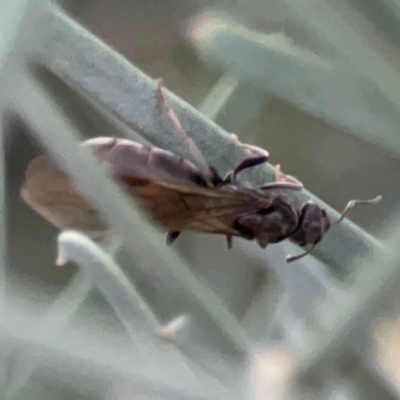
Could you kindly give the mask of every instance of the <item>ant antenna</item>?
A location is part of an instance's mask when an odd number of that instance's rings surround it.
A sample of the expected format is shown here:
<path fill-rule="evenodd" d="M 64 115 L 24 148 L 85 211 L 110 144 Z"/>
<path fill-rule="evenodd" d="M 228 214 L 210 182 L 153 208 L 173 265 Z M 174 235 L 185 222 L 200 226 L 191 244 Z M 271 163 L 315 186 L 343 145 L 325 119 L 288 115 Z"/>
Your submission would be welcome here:
<path fill-rule="evenodd" d="M 316 247 L 317 243 L 314 243 L 311 248 L 303 253 L 299 254 L 300 255 L 294 256 L 288 255 L 286 258 L 287 263 L 288 263 L 299 260 L 300 259 L 311 253 L 314 249 Z"/>
<path fill-rule="evenodd" d="M 339 224 L 349 213 L 356 205 L 361 204 L 375 204 L 379 203 L 382 199 L 382 195 L 381 197 L 380 195 L 370 200 L 352 200 L 348 202 L 338 220 L 333 223 L 332 223 L 331 227 Z"/>

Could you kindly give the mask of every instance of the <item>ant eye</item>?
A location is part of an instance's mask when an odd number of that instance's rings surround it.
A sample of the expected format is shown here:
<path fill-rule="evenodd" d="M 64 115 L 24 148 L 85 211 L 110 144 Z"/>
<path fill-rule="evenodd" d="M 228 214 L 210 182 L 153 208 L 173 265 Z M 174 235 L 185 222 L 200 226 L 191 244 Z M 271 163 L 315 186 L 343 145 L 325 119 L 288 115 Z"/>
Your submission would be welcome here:
<path fill-rule="evenodd" d="M 323 209 L 321 209 L 321 213 L 323 217 L 327 217 L 327 214 L 325 210 Z"/>
<path fill-rule="evenodd" d="M 270 214 L 276 211 L 276 207 L 274 206 L 269 206 L 271 207 L 263 208 L 259 209 L 257 212 L 257 214 L 261 215 L 265 215 Z"/>

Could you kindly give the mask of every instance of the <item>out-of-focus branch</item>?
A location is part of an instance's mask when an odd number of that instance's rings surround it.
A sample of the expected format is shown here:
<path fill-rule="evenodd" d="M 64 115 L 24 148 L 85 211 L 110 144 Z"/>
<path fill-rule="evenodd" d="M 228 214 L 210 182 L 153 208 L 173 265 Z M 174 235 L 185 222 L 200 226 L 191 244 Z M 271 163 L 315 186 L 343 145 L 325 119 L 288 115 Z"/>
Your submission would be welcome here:
<path fill-rule="evenodd" d="M 200 53 L 207 59 L 222 65 L 224 69 L 241 81 L 249 82 L 260 90 L 290 102 L 307 112 L 348 130 L 364 140 L 369 141 L 393 153 L 400 154 L 400 143 L 398 139 L 398 128 L 400 121 L 398 109 L 392 105 L 390 99 L 379 92 L 374 84 L 353 69 L 326 59 L 295 43 L 282 33 L 264 34 L 253 31 L 227 19 L 225 20 L 205 14 L 200 16 L 193 22 L 189 37 Z"/>

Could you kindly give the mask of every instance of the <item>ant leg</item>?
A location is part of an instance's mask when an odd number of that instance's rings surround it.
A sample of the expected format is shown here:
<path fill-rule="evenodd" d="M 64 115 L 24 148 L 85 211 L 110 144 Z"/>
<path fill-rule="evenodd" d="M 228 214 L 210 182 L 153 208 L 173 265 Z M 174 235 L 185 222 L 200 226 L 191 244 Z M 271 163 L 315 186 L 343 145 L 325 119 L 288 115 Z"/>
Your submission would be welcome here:
<path fill-rule="evenodd" d="M 316 242 L 315 244 L 313 244 L 311 248 L 305 252 L 300 254 L 296 256 L 292 256 L 288 255 L 286 258 L 287 263 L 290 263 L 298 260 L 304 257 L 309 254 L 313 251 L 317 244 Z"/>
<path fill-rule="evenodd" d="M 167 234 L 167 236 L 166 241 L 168 245 L 170 245 L 174 243 L 177 238 L 178 238 L 181 233 L 180 231 L 169 231 Z"/>
<path fill-rule="evenodd" d="M 161 77 L 155 80 L 157 85 L 156 92 L 156 97 L 158 102 L 161 106 L 163 110 L 170 120 L 174 126 L 175 130 L 180 136 L 189 150 L 201 171 L 205 177 L 209 178 L 214 175 L 210 170 L 208 164 L 203 155 L 193 140 L 188 136 L 186 132 L 183 128 L 177 116 L 173 110 L 167 105 L 164 95 L 162 91 L 163 81 Z"/>
<path fill-rule="evenodd" d="M 287 175 L 282 172 L 279 163 L 274 168 L 275 178 L 275 182 L 270 183 L 262 186 L 258 189 L 264 190 L 279 189 L 300 190 L 304 187 L 302 182 L 291 176 Z"/>
<path fill-rule="evenodd" d="M 233 133 L 230 134 L 231 139 L 237 147 L 239 147 L 243 148 L 246 153 L 252 156 L 256 155 L 259 156 L 263 156 L 269 158 L 269 154 L 268 151 L 262 148 L 252 145 L 243 143 L 239 140 L 237 135 Z"/>
<path fill-rule="evenodd" d="M 227 248 L 230 249 L 232 248 L 232 235 L 226 235 L 227 244 Z"/>
<path fill-rule="evenodd" d="M 282 181 L 278 181 L 280 182 L 275 182 L 261 186 L 259 189 L 264 190 L 281 189 L 298 190 L 302 190 L 304 185 L 300 182 L 296 182 L 286 181 L 288 182 Z"/>
<path fill-rule="evenodd" d="M 299 186 L 303 187 L 304 185 L 296 178 L 290 175 L 288 175 L 282 172 L 280 166 L 280 164 L 278 164 L 274 166 L 275 180 L 277 182 L 284 182 L 289 183 L 287 182 L 293 183 Z"/>
<path fill-rule="evenodd" d="M 228 173 L 224 179 L 224 183 L 230 183 L 236 181 L 237 174 L 244 170 L 264 163 L 268 161 L 268 157 L 264 156 L 260 156 L 251 158 L 248 158 L 244 160 L 232 171 Z"/>
<path fill-rule="evenodd" d="M 278 163 L 274 168 L 275 176 L 275 182 L 270 183 L 262 186 L 258 189 L 264 190 L 279 189 L 300 190 L 304 187 L 302 183 L 297 179 L 290 175 L 287 175 L 282 172 Z"/>
<path fill-rule="evenodd" d="M 356 205 L 361 204 L 376 204 L 382 200 L 382 196 L 378 196 L 374 198 L 369 200 L 352 200 L 348 202 L 338 220 L 334 222 L 331 226 L 333 226 L 339 224 L 348 214 Z"/>

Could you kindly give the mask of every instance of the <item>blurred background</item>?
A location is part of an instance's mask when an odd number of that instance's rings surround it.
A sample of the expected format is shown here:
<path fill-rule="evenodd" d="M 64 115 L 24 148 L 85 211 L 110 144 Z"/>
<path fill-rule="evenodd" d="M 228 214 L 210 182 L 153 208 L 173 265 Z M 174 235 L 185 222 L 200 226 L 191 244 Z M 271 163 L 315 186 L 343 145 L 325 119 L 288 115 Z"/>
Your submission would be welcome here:
<path fill-rule="evenodd" d="M 366 199 L 381 194 L 384 199 L 378 206 L 356 208 L 349 218 L 367 232 L 382 239 L 387 239 L 389 222 L 393 222 L 400 193 L 399 142 L 398 128 L 400 120 L 399 75 L 400 6 L 391 0 L 358 1 L 258 0 L 72 0 L 59 3 L 65 13 L 152 78 L 162 77 L 167 88 L 229 132 L 237 134 L 240 140 L 269 150 L 271 164 L 281 164 L 283 171 L 300 179 L 309 191 L 339 211 L 352 198 Z M 339 296 L 335 291 L 344 289 L 324 264 L 309 256 L 302 265 L 285 266 L 286 247 L 268 248 L 267 259 L 254 244 L 234 242 L 234 249 L 228 252 L 223 237 L 184 233 L 174 246 L 200 282 L 209 288 L 246 329 L 251 345 L 269 343 L 261 352 L 269 362 L 260 366 L 252 359 L 251 379 L 277 384 L 276 394 L 264 396 L 272 386 L 254 384 L 255 390 L 242 398 L 324 398 L 335 399 L 398 398 L 398 334 L 396 318 L 383 318 L 382 324 L 376 323 L 373 311 L 366 325 L 376 327 L 378 341 L 372 345 L 370 334 L 362 333 L 367 356 L 360 356 L 360 349 L 346 353 L 348 357 L 336 364 L 330 380 L 306 381 L 307 390 L 288 394 L 293 358 L 286 355 L 293 344 L 307 343 L 307 332 L 316 327 L 309 320 L 321 301 Z M 55 267 L 58 231 L 25 205 L 18 195 L 28 162 L 43 151 L 34 139 L 28 121 L 11 116 L 5 125 L 7 212 L 6 227 L 8 296 L 17 303 L 21 294 L 34 313 L 51 313 L 55 301 L 62 308 L 64 295 L 80 271 L 75 262 L 63 268 Z M 7 355 L 5 387 L 10 387 L 10 398 L 69 398 L 179 398 L 163 392 L 147 393 L 148 386 L 130 382 L 119 385 L 115 379 L 103 394 L 89 368 L 79 384 L 71 371 L 61 380 L 56 365 L 51 374 L 40 370 L 18 379 L 25 349 Z M 75 84 L 60 77 L 43 61 L 30 70 L 83 136 L 122 136 L 127 129 L 82 96 Z M 185 311 L 178 286 L 174 292 L 155 278 L 151 280 L 128 262 L 122 250 L 116 259 L 163 323 L 167 323 Z M 113 343 L 126 340 L 113 309 L 100 290 L 84 300 L 69 324 L 80 324 L 111 336 Z M 390 293 L 390 309 L 396 309 L 397 298 Z M 5 12 L 10 6 L 5 0 L 1 6 Z M 232 368 L 232 375 L 241 373 Z"/>

